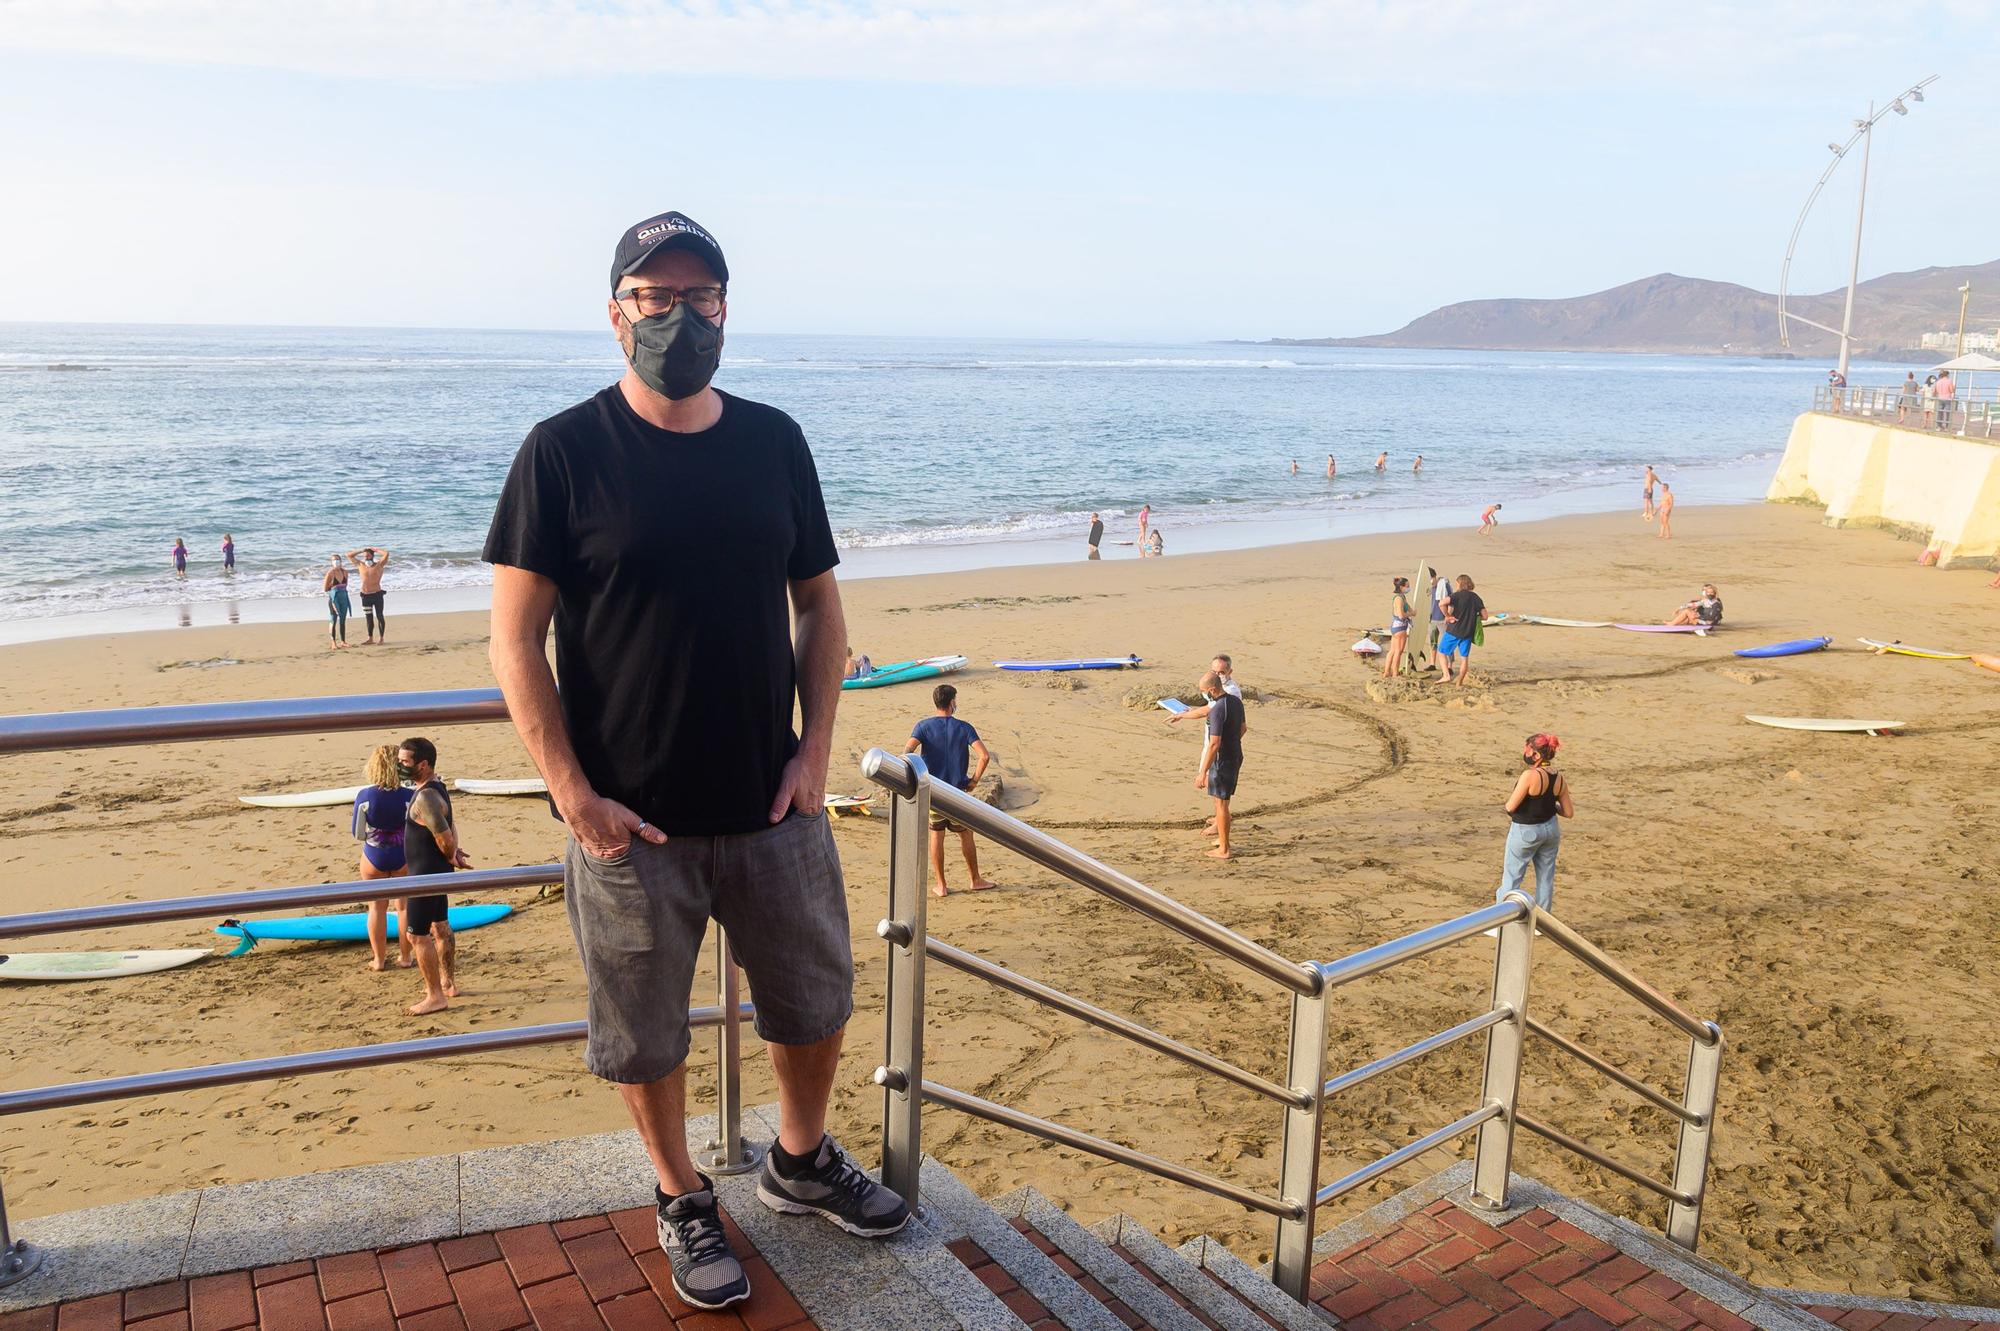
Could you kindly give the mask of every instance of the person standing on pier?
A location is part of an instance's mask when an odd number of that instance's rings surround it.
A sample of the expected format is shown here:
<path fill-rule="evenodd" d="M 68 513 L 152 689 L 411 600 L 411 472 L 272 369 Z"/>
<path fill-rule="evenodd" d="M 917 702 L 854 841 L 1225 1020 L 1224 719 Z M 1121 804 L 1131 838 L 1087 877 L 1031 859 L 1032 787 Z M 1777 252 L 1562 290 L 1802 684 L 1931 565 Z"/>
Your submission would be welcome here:
<path fill-rule="evenodd" d="M 684 1119 L 689 993 L 709 918 L 723 926 L 755 1000 L 755 1026 L 773 1062 L 783 1120 L 755 1187 L 759 1201 L 778 1212 L 821 1216 L 851 1234 L 880 1238 L 907 1224 L 904 1201 L 857 1169 L 824 1128 L 845 1027 L 852 1012 L 853 967 L 844 884 L 823 801 L 846 636 L 831 529 L 812 455 L 798 425 L 781 411 L 712 388 L 723 344 L 729 271 L 716 239 L 680 212 L 638 222 L 615 245 L 606 315 L 629 365 L 620 381 L 532 428 L 510 468 L 483 553 L 494 569 L 491 661 L 514 723 L 569 831 L 564 894 L 587 980 L 588 1070 L 617 1086 L 655 1169 L 658 1235 L 679 1298 L 707 1310 L 747 1300 L 750 1282 L 722 1224 L 713 1184 L 689 1157 Z M 559 693 L 544 650 L 552 620 Z"/>

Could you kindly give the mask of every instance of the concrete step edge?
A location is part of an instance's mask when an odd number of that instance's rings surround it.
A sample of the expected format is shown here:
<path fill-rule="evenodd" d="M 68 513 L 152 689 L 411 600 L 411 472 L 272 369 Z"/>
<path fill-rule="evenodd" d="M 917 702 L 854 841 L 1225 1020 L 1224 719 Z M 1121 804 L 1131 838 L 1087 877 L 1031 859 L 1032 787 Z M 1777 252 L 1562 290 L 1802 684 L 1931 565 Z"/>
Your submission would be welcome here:
<path fill-rule="evenodd" d="M 1339 1320 L 1318 1305 L 1297 1303 L 1279 1289 L 1263 1274 L 1243 1261 L 1212 1237 L 1204 1236 L 1191 1240 L 1176 1250 L 1182 1257 L 1221 1280 L 1237 1297 L 1281 1324 L 1288 1331 L 1321 1331 L 1341 1325 Z"/>
<path fill-rule="evenodd" d="M 1122 1248 L 1200 1311 L 1228 1331 L 1270 1331 L 1268 1324 L 1232 1293 L 1204 1274 L 1200 1268 L 1172 1249 L 1138 1221 L 1122 1213 L 1092 1227 L 1090 1231 L 1105 1242 Z"/>
<path fill-rule="evenodd" d="M 1017 1214 L 1134 1312 L 1154 1331 L 1206 1331 L 1197 1320 L 1116 1253 L 1105 1242 L 1031 1188 L 1009 1196 L 1020 1198 Z"/>
<path fill-rule="evenodd" d="M 1007 1222 L 1009 1218 L 997 1207 L 979 1198 L 943 1163 L 926 1156 L 920 1168 L 921 1201 L 935 1228 L 947 1239 L 970 1238 L 1070 1331 L 1127 1331 L 1125 1325 Z"/>

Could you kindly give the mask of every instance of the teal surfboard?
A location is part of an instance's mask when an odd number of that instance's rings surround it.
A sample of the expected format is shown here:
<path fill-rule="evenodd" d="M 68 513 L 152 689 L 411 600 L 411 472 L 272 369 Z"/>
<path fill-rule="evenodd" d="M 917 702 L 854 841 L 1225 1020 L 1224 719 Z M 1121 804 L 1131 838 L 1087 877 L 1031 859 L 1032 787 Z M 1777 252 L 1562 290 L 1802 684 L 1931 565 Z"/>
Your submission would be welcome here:
<path fill-rule="evenodd" d="M 264 940 L 365 941 L 367 937 L 365 912 L 241 921 L 229 920 L 216 927 L 216 932 L 235 937 L 241 941 L 230 956 L 240 955 Z M 477 928 L 497 921 L 512 913 L 513 907 L 503 904 L 481 904 L 449 908 L 448 923 L 454 932 Z M 390 911 L 387 917 L 387 936 L 391 941 L 399 938 L 398 912 Z"/>
<path fill-rule="evenodd" d="M 842 681 L 843 690 L 866 689 L 930 678 L 961 669 L 967 664 L 967 658 L 960 656 L 945 656 L 896 663 L 875 668 L 869 675 Z"/>

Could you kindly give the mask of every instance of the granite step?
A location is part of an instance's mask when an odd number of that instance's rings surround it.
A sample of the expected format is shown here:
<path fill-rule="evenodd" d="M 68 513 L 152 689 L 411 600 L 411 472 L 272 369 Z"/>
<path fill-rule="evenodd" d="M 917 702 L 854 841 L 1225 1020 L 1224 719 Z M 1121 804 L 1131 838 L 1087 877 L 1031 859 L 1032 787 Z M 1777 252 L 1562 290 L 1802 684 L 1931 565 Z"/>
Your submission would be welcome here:
<path fill-rule="evenodd" d="M 1300 1304 L 1279 1290 L 1265 1274 L 1249 1266 L 1215 1239 L 1203 1235 L 1173 1250 L 1208 1278 L 1257 1313 L 1266 1325 L 1284 1331 L 1325 1331 L 1340 1324 L 1333 1314 L 1313 1304 Z"/>

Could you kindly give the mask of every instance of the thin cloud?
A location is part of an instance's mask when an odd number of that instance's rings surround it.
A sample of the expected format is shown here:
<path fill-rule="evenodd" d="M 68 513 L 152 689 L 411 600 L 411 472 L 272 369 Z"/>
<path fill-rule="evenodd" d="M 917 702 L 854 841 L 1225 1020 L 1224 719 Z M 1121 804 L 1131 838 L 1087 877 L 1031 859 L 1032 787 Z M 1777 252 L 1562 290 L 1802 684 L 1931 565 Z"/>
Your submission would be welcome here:
<path fill-rule="evenodd" d="M 512 0 L 423 0 L 332 5 L 284 0 L 0 0 L 0 50 L 270 69 L 437 85 L 458 85 L 655 72 L 661 77 L 805 78 L 1008 87 L 1143 88 L 1337 95 L 1407 92 L 1557 92 L 1647 86 L 1781 91 L 1822 86 L 1831 66 L 1896 84 L 1951 50 L 1963 61 L 1966 33 L 1986 31 L 1975 5 L 1961 1 L 1900 9 L 1888 24 L 1877 6 L 1853 2 L 1626 6 L 1574 0 L 1361 0 L 1212 2 L 1208 0 L 970 0 L 938 5 L 780 0 L 765 3 Z"/>

